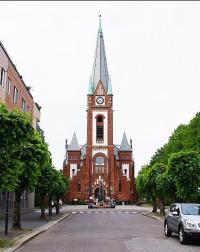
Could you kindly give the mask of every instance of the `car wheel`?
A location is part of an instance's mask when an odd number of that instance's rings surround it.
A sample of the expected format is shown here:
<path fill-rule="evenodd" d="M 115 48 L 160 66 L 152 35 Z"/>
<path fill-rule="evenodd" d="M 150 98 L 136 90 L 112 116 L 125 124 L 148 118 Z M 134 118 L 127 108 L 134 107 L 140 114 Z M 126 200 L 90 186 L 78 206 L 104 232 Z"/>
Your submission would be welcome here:
<path fill-rule="evenodd" d="M 168 226 L 167 222 L 165 222 L 164 227 L 164 232 L 166 237 L 170 237 L 172 232 L 171 231 Z"/>
<path fill-rule="evenodd" d="M 183 227 L 181 226 L 180 226 L 178 235 L 180 244 L 186 244 L 187 240 L 187 236 L 185 232 L 184 231 Z"/>

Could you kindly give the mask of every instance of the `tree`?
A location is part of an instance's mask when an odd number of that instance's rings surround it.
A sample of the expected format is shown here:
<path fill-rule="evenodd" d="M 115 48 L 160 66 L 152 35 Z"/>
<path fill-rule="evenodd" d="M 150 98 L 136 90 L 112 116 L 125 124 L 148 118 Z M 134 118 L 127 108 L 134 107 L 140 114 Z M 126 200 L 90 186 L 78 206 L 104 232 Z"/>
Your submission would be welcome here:
<path fill-rule="evenodd" d="M 147 185 L 148 186 L 147 182 L 148 180 L 148 172 L 149 166 L 148 165 L 144 166 L 143 166 L 139 172 L 136 180 L 136 189 L 139 195 L 140 200 L 142 198 L 146 198 L 148 199 L 149 197 Z"/>
<path fill-rule="evenodd" d="M 176 195 L 183 200 L 187 202 L 195 201 L 198 197 L 198 188 L 200 184 L 200 155 L 198 152 L 192 151 L 181 151 L 181 152 L 173 154 L 170 157 L 167 169 L 168 169 L 168 173 L 170 173 L 174 175 L 174 179 L 176 187 Z"/>
<path fill-rule="evenodd" d="M 51 189 L 52 185 L 52 170 L 53 170 L 52 166 L 52 162 L 50 156 L 48 161 L 45 166 L 42 167 L 40 175 L 39 175 L 36 187 L 36 191 L 40 194 L 40 200 L 41 214 L 40 218 L 42 218 L 42 219 L 46 217 L 45 212 L 45 201 L 47 198 L 48 194 Z"/>
<path fill-rule="evenodd" d="M 19 181 L 19 177 L 22 172 L 23 168 L 23 164 L 18 158 L 17 154 L 29 140 L 33 133 L 33 129 L 32 127 L 30 118 L 28 114 L 22 113 L 16 110 L 9 112 L 4 104 L 0 104 L 0 140 L 1 138 L 0 145 L 0 191 L 6 191 L 13 192 L 16 186 Z"/>
<path fill-rule="evenodd" d="M 16 187 L 15 188 L 15 193 L 14 210 L 12 228 L 17 229 L 21 229 L 20 214 L 20 202 L 22 193 L 26 190 L 33 192 L 37 182 L 37 180 L 41 172 L 42 167 L 45 166 L 49 159 L 49 153 L 47 145 L 43 142 L 41 137 L 38 132 L 34 131 L 31 138 L 18 152 L 18 159 L 22 162 L 23 166 L 22 172 L 19 177 L 19 180 Z"/>
<path fill-rule="evenodd" d="M 54 189 L 54 196 L 56 200 L 56 214 L 60 213 L 59 212 L 59 201 L 64 195 L 68 190 L 69 188 L 69 181 L 63 174 L 62 170 L 60 171 L 56 171 L 56 181 Z"/>

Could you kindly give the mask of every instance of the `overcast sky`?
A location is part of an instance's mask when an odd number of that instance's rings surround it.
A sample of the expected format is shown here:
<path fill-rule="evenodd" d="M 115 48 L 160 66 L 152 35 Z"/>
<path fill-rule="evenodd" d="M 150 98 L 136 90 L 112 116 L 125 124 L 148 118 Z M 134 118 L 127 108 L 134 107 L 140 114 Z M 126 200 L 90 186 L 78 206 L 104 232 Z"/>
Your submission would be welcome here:
<path fill-rule="evenodd" d="M 133 139 L 133 150 L 136 166 L 136 174 L 143 164 L 147 164 L 155 151 L 165 143 L 172 132 L 180 123 L 188 123 L 193 116 L 199 111 L 200 81 L 200 2 L 88 2 L 4 2 L 0 1 L 0 38 L 27 85 L 32 86 L 32 93 L 36 102 L 42 106 L 41 122 L 56 168 L 61 170 L 65 151 L 65 138 L 69 143 L 75 130 L 80 144 L 84 144 L 86 140 L 86 110 L 87 94 L 89 79 L 92 69 L 98 26 L 98 14 L 102 14 L 102 25 L 109 73 L 111 77 L 114 96 L 114 144 L 120 144 L 125 129 L 128 139 Z"/>

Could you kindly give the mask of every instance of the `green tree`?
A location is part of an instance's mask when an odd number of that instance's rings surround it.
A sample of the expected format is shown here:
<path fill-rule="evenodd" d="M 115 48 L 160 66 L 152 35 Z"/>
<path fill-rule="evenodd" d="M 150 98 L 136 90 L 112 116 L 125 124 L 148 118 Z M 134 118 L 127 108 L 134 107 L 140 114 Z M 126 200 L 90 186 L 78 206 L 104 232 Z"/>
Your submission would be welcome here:
<path fill-rule="evenodd" d="M 32 127 L 30 118 L 28 114 L 22 113 L 16 110 L 9 112 L 4 104 L 0 104 L 0 140 L 1 138 L 0 145 L 0 191 L 6 191 L 13 192 L 19 181 L 19 177 L 22 172 L 23 168 L 23 163 L 18 158 L 17 154 L 29 140 L 33 133 L 33 129 Z"/>
<path fill-rule="evenodd" d="M 167 169 L 169 173 L 173 174 L 176 187 L 176 195 L 184 201 L 188 202 L 195 201 L 198 197 L 198 188 L 200 184 L 200 156 L 198 152 L 192 151 L 180 151 L 182 152 L 172 154 L 169 160 Z"/>
<path fill-rule="evenodd" d="M 59 201 L 65 194 L 68 191 L 69 187 L 69 182 L 68 178 L 67 178 L 64 176 L 62 171 L 56 171 L 56 181 L 54 189 L 54 196 L 56 200 L 56 214 L 60 213 L 59 212 Z"/>
<path fill-rule="evenodd" d="M 36 191 L 39 195 L 40 193 L 40 201 L 41 213 L 40 218 L 42 219 L 46 217 L 45 213 L 46 201 L 48 197 L 48 194 L 51 189 L 52 179 L 52 162 L 50 156 L 48 161 L 45 166 L 42 167 L 40 175 L 39 175 L 36 187 Z"/>
<path fill-rule="evenodd" d="M 21 229 L 20 214 L 20 204 L 22 193 L 26 190 L 30 192 L 33 192 L 37 182 L 37 180 L 41 172 L 42 167 L 45 166 L 49 159 L 49 153 L 47 145 L 43 142 L 41 137 L 38 132 L 34 131 L 32 135 L 32 137 L 18 152 L 18 159 L 22 162 L 23 166 L 22 172 L 19 176 L 19 181 L 16 187 L 15 188 L 15 195 L 14 208 L 12 228 L 17 229 Z"/>
<path fill-rule="evenodd" d="M 140 199 L 144 198 L 149 199 L 149 195 L 148 191 L 149 193 L 147 186 L 148 186 L 147 181 L 148 183 L 148 172 L 149 166 L 145 165 L 147 166 L 143 166 L 139 172 L 136 180 L 136 189 Z"/>

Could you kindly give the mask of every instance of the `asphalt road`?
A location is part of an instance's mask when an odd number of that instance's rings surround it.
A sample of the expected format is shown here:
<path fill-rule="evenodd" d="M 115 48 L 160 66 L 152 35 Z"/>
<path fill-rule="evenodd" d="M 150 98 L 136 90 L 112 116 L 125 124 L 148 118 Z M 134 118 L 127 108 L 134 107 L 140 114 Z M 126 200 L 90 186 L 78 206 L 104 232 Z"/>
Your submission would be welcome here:
<path fill-rule="evenodd" d="M 162 222 L 143 215 L 139 212 L 135 211 L 111 210 L 99 210 L 97 211 L 93 210 L 73 211 L 70 216 L 47 231 L 41 234 L 21 247 L 18 251 L 25 252 L 70 252 L 149 252 L 191 252 L 200 251 L 200 245 L 193 243 L 186 245 L 180 245 L 177 236 L 174 236 L 170 238 L 166 238 L 163 233 L 163 224 Z"/>

